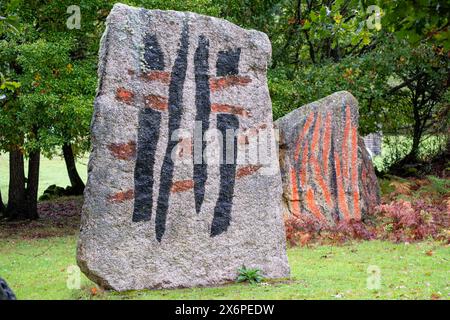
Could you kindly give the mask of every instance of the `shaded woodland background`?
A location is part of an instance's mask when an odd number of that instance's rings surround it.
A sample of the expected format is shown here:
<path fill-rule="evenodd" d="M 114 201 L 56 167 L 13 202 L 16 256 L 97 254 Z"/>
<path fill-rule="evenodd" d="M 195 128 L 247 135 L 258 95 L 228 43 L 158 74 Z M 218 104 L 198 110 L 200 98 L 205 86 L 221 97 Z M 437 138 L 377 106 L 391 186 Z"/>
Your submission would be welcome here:
<path fill-rule="evenodd" d="M 243 27 L 256 29 L 268 33 L 273 47 L 273 60 L 269 70 L 269 83 L 275 119 L 303 105 L 340 90 L 349 90 L 360 102 L 360 134 L 382 131 L 389 154 L 381 159 L 378 168 L 380 177 L 390 174 L 419 177 L 430 175 L 447 178 L 449 173 L 450 77 L 449 3 L 445 1 L 422 0 L 376 1 L 334 0 L 265 0 L 138 0 L 132 1 L 122 0 L 126 4 L 153 9 L 167 9 L 196 12 L 227 19 Z M 38 219 L 38 188 L 41 157 L 63 156 L 71 184 L 67 189 L 54 187 L 52 192 L 64 195 L 78 195 L 83 193 L 84 185 L 74 162 L 90 150 L 89 127 L 97 81 L 97 53 L 106 18 L 115 1 L 98 1 L 2 0 L 0 4 L 0 152 L 9 156 L 9 186 L 7 203 L 3 202 L 0 193 L 0 213 L 9 220 Z M 81 29 L 69 29 L 66 24 L 71 15 L 66 9 L 72 5 L 79 5 L 81 14 Z"/>

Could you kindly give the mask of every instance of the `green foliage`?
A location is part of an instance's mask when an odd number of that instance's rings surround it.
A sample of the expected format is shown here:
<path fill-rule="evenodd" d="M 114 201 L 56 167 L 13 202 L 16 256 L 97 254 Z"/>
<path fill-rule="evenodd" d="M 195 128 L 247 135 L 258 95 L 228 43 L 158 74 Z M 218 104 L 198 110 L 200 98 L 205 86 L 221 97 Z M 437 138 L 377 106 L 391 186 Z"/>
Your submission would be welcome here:
<path fill-rule="evenodd" d="M 97 80 L 97 55 L 99 40 L 104 28 L 104 22 L 115 1 L 80 1 L 79 5 L 81 14 L 81 29 L 67 29 L 66 22 L 68 16 L 67 9 L 74 1 L 11 0 L 0 4 L 0 17 L 5 11 L 11 19 L 3 20 L 0 27 L 8 21 L 21 21 L 15 34 L 0 35 L 0 66 L 5 75 L 1 77 L 0 96 L 6 97 L 0 101 L 0 150 L 9 150 L 12 145 L 19 145 L 25 153 L 38 149 L 49 157 L 60 152 L 60 146 L 65 143 L 73 145 L 75 151 L 81 154 L 89 149 L 89 125 L 92 114 L 92 107 Z M 126 4 L 151 8 L 193 11 L 214 15 L 218 14 L 218 8 L 211 0 L 182 1 L 150 0 L 125 1 Z M 20 80 L 21 87 L 17 84 Z"/>
<path fill-rule="evenodd" d="M 431 187 L 432 191 L 436 192 L 442 195 L 444 195 L 448 193 L 450 193 L 450 180 L 446 179 L 441 179 L 437 177 L 433 176 L 427 176 L 431 183 Z"/>
<path fill-rule="evenodd" d="M 242 267 L 238 269 L 238 276 L 236 280 L 236 282 L 240 283 L 241 282 L 249 282 L 250 284 L 254 284 L 259 283 L 264 280 L 260 270 L 256 268 L 246 268 L 244 264 Z"/>
<path fill-rule="evenodd" d="M 412 143 L 412 138 L 406 135 L 383 135 L 382 153 L 380 156 L 376 156 L 373 160 L 375 168 L 380 172 L 387 172 L 392 165 L 398 162 L 406 156 L 411 149 Z M 437 135 L 426 135 L 419 146 L 419 158 L 423 161 L 428 161 L 439 155 L 445 150 L 448 137 L 444 134 Z"/>
<path fill-rule="evenodd" d="M 449 81 L 445 77 L 449 75 L 448 58 L 449 41 L 448 14 L 448 5 L 440 1 L 362 1 L 344 0 L 324 1 L 318 0 L 306 1 L 296 0 L 278 1 L 237 0 L 220 2 L 222 16 L 244 26 L 267 32 L 273 44 L 273 61 L 269 76 L 269 84 L 275 119 L 303 105 L 340 90 L 348 90 L 358 99 L 360 106 L 360 134 L 383 130 L 389 133 L 413 135 L 414 126 L 425 126 L 425 132 L 446 132 L 450 121 L 448 109 L 449 94 L 447 89 Z M 424 85 L 428 89 L 425 106 L 420 106 L 419 116 L 414 116 L 414 99 L 411 93 Z M 414 149 L 422 139 L 421 133 L 416 133 Z M 415 77 L 426 76 L 415 82 Z M 371 5 L 378 5 L 378 12 Z"/>
<path fill-rule="evenodd" d="M 3 91 L 9 91 L 13 92 L 20 88 L 20 83 L 13 81 L 9 81 L 4 77 L 3 73 L 0 72 L 0 90 Z M 5 98 L 7 97 L 5 96 L 4 96 Z"/>
<path fill-rule="evenodd" d="M 448 61 L 448 6 L 438 0 L 402 1 L 316 0 L 216 0 L 125 0 L 126 4 L 153 9 L 166 9 L 195 12 L 225 18 L 244 27 L 257 29 L 268 34 L 273 46 L 273 60 L 269 73 L 269 86 L 273 104 L 274 118 L 278 118 L 303 105 L 340 90 L 347 90 L 357 98 L 360 104 L 360 134 L 383 130 L 387 132 L 412 136 L 417 119 L 411 116 L 414 112 L 411 93 L 424 82 L 432 95 L 433 106 L 426 104 L 420 112 L 419 118 L 425 118 L 426 133 L 446 132 L 450 122 L 448 80 L 444 81 L 449 72 Z M 96 70 L 98 46 L 106 18 L 115 1 L 109 0 L 80 1 L 81 29 L 67 29 L 66 22 L 68 17 L 67 8 L 75 3 L 69 0 L 54 1 L 48 0 L 7 0 L 0 4 L 0 26 L 0 70 L 3 74 L 0 86 L 0 96 L 7 96 L 0 103 L 0 131 L 5 133 L 0 139 L 0 148 L 7 150 L 13 144 L 20 144 L 26 152 L 38 147 L 48 156 L 55 154 L 62 143 L 71 143 L 79 153 L 89 149 L 89 126 L 96 83 Z M 427 75 L 422 82 L 407 82 L 421 74 Z M 380 9 L 378 14 L 371 6 L 378 5 Z M 374 23 L 376 17 L 381 18 L 380 23 Z"/>
<path fill-rule="evenodd" d="M 0 38 L 4 34 L 12 32 L 18 32 L 17 28 L 18 26 L 18 20 L 16 16 L 7 16 L 5 17 L 0 15 Z M 9 91 L 13 92 L 20 87 L 20 83 L 15 81 L 11 81 L 6 78 L 2 72 L 2 68 L 0 68 L 0 102 L 7 97 L 1 92 Z"/>
<path fill-rule="evenodd" d="M 394 1 L 382 1 L 381 4 L 385 13 L 382 24 L 386 24 L 389 31 L 395 33 L 396 37 L 408 40 L 411 44 L 415 45 L 424 40 L 429 41 L 439 46 L 443 46 L 446 50 L 450 50 L 450 29 L 448 28 L 450 7 L 448 1 L 432 0 L 398 0 Z"/>

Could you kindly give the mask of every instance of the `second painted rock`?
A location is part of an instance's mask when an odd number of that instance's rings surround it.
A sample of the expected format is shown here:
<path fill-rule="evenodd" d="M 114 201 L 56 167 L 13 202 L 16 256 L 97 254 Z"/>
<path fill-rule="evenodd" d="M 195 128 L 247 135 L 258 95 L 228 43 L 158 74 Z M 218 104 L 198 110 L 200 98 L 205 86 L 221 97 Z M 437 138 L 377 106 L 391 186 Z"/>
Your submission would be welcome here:
<path fill-rule="evenodd" d="M 276 121 L 275 126 L 279 129 L 280 139 L 280 148 L 279 152 L 283 184 L 285 204 L 285 213 L 300 216 L 304 215 L 331 225 L 339 221 L 352 219 L 361 220 L 380 202 L 379 188 L 372 163 L 362 140 L 358 134 L 358 104 L 356 100 L 350 93 L 342 91 L 333 94 L 325 98 L 301 107 Z"/>

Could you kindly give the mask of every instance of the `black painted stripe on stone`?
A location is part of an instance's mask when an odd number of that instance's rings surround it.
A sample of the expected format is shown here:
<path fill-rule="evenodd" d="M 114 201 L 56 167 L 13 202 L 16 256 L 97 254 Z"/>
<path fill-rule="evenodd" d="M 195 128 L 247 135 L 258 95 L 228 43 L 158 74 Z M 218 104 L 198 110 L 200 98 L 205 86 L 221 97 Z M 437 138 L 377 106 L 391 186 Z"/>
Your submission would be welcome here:
<path fill-rule="evenodd" d="M 137 155 L 134 174 L 135 194 L 134 208 L 132 222 L 149 221 L 151 218 L 153 199 L 153 174 L 155 161 L 156 149 L 159 138 L 159 134 L 161 119 L 161 115 L 158 111 L 148 108 L 141 110 L 139 114 L 139 126 L 137 148 Z"/>
<path fill-rule="evenodd" d="M 146 34 L 144 38 L 144 64 L 148 69 L 153 70 L 164 70 L 164 58 L 163 53 L 155 35 L 151 34 Z"/>
<path fill-rule="evenodd" d="M 202 35 L 198 39 L 198 46 L 195 53 L 194 60 L 194 67 L 196 87 L 196 123 L 201 122 L 201 138 L 198 134 L 194 138 L 194 164 L 193 169 L 194 191 L 196 212 L 199 213 L 205 196 L 205 186 L 207 178 L 207 166 L 203 160 L 203 154 L 206 147 L 206 142 L 203 138 L 205 133 L 209 128 L 209 119 L 211 111 L 211 107 L 209 81 L 209 40 Z M 201 145 L 201 153 L 199 152 Z"/>
<path fill-rule="evenodd" d="M 168 143 L 166 149 L 165 155 L 161 170 L 160 185 L 155 221 L 156 239 L 160 242 L 165 232 L 167 214 L 169 203 L 170 192 L 173 180 L 173 176 L 174 164 L 171 156 L 173 148 L 177 145 L 178 141 L 172 141 L 171 137 L 174 131 L 180 128 L 183 106 L 183 87 L 186 76 L 188 49 L 189 43 L 188 26 L 185 21 L 181 35 L 180 46 L 178 50 L 176 59 L 171 74 L 171 81 L 169 87 L 168 110 L 169 115 L 168 128 Z"/>
<path fill-rule="evenodd" d="M 220 187 L 219 196 L 214 211 L 214 216 L 211 228 L 211 237 L 216 236 L 226 231 L 230 224 L 231 218 L 232 203 L 234 192 L 236 168 L 237 148 L 237 135 L 233 133 L 233 163 L 231 164 L 227 163 L 226 155 L 227 151 L 227 138 L 226 131 L 230 129 L 235 130 L 239 129 L 239 120 L 235 115 L 229 114 L 217 114 L 217 127 L 222 135 L 222 156 L 223 164 L 220 165 Z"/>
<path fill-rule="evenodd" d="M 306 135 L 302 137 L 302 141 L 300 141 L 300 148 L 297 161 L 296 159 L 295 161 L 295 157 L 297 145 L 296 144 L 291 156 L 291 162 L 293 165 L 297 178 L 297 182 L 299 199 L 301 199 L 300 196 L 302 194 L 300 188 L 301 188 L 300 177 L 301 162 L 303 154 L 303 146 L 305 142 L 306 138 Z M 291 137 L 289 141 L 297 141 L 298 138 L 305 125 L 307 121 L 307 117 L 305 117 L 298 126 L 298 130 L 293 130 L 292 136 L 294 136 L 294 138 Z"/>
<path fill-rule="evenodd" d="M 332 212 L 332 216 L 335 222 L 337 222 L 340 220 L 339 213 L 338 199 L 337 190 L 337 175 L 335 165 L 335 149 L 334 134 L 334 130 L 332 130 L 332 134 L 331 137 L 332 141 L 330 150 L 330 154 L 331 172 L 330 180 L 331 192 L 333 198 L 334 208 Z"/>
<path fill-rule="evenodd" d="M 134 193 L 135 197 L 132 222 L 149 221 L 151 218 L 153 202 L 153 175 L 156 151 L 156 147 L 159 139 L 159 134 L 161 119 L 161 114 L 157 111 L 147 108 L 139 111 L 139 123 L 137 149 L 137 154 L 134 177 L 135 189 Z M 155 35 L 147 34 L 144 38 L 144 63 L 146 67 L 152 70 L 164 70 L 164 59 L 162 51 Z"/>
<path fill-rule="evenodd" d="M 217 60 L 216 65 L 216 75 L 218 76 L 237 75 L 239 72 L 239 62 L 240 58 L 241 48 L 238 48 L 235 50 L 219 51 Z"/>

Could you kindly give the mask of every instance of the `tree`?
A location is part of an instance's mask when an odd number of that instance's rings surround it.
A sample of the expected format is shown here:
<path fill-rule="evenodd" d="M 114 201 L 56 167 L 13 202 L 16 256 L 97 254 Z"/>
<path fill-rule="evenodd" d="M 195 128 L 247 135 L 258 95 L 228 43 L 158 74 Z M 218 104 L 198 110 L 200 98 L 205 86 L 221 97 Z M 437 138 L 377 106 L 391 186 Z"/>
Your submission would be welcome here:
<path fill-rule="evenodd" d="M 241 25 L 267 32 L 273 44 L 273 62 L 269 74 L 269 83 L 275 119 L 305 104 L 340 90 L 350 91 L 360 102 L 360 133 L 364 134 L 381 130 L 391 133 L 403 133 L 412 139 L 412 146 L 405 162 L 417 161 L 419 146 L 425 134 L 448 130 L 448 69 L 447 65 L 450 47 L 449 6 L 447 2 L 436 0 L 364 1 L 342 0 L 294 0 L 282 1 L 233 0 L 220 2 L 223 16 Z"/>
<path fill-rule="evenodd" d="M 404 41 L 391 45 L 396 57 L 393 63 L 393 76 L 399 84 L 395 85 L 391 91 L 390 103 L 393 107 L 390 111 L 389 116 L 394 117 L 395 121 L 386 121 L 388 130 L 408 133 L 412 138 L 412 145 L 410 151 L 401 162 L 401 164 L 417 162 L 420 144 L 426 132 L 432 132 L 433 128 L 445 133 L 446 116 L 450 107 L 448 102 L 450 78 L 450 62 L 442 48 L 423 43 L 416 47 L 412 47 Z M 444 128 L 437 128 L 444 124 Z"/>
<path fill-rule="evenodd" d="M 22 87 L 2 92 L 5 96 L 0 113 L 0 128 L 1 149 L 10 152 L 10 170 L 9 199 L 5 214 L 11 219 L 37 219 L 37 196 L 39 177 L 40 154 L 43 153 L 48 156 L 54 155 L 62 145 L 80 142 L 79 149 L 86 148 L 88 137 L 88 124 L 91 114 L 91 103 L 95 85 L 95 58 L 91 57 L 82 61 L 73 55 L 79 48 L 74 36 L 55 30 L 42 33 L 40 27 L 51 29 L 51 23 L 39 25 L 39 18 L 28 14 L 29 4 L 20 3 L 16 9 L 22 19 L 21 35 L 7 35 L 0 41 L 1 63 L 6 66 L 6 72 L 10 78 L 21 81 Z M 24 157 L 28 157 L 28 172 L 26 177 L 24 171 Z M 82 129 L 68 131 L 75 127 Z M 72 151 L 66 158 L 74 155 Z"/>
<path fill-rule="evenodd" d="M 96 85 L 96 64 L 99 40 L 104 28 L 104 22 L 114 1 L 80 1 L 81 22 L 80 29 L 69 29 L 65 23 L 69 15 L 66 11 L 74 2 L 66 0 L 56 2 L 51 0 L 37 1 L 10 0 L 0 4 L 0 11 L 16 16 L 21 20 L 20 35 L 5 35 L 0 37 L 0 65 L 4 66 L 9 78 L 21 81 L 22 87 L 0 91 L 7 97 L 0 103 L 0 150 L 10 152 L 10 167 L 9 200 L 5 215 L 12 219 L 37 218 L 37 194 L 39 179 L 40 154 L 51 157 L 60 153 L 62 149 L 73 191 L 80 194 L 85 187 L 76 170 L 75 157 L 83 153 L 89 149 L 89 125 L 92 114 L 92 106 Z M 130 4 L 141 5 L 151 8 L 189 10 L 203 3 L 202 9 L 212 13 L 216 8 L 210 0 L 183 1 L 158 1 L 129 1 Z M 28 174 L 24 173 L 24 158 L 28 159 Z"/>
<path fill-rule="evenodd" d="M 0 15 L 0 36 L 7 32 L 17 32 L 16 24 L 17 26 L 17 20 L 15 16 L 9 16 L 5 17 Z M 6 90 L 11 90 L 13 91 L 21 85 L 17 82 L 6 79 L 1 69 L 0 70 L 0 92 Z M 4 213 L 7 210 L 3 202 L 2 195 L 0 189 L 0 214 Z M 0 102 L 6 98 L 5 94 L 0 94 Z"/>

